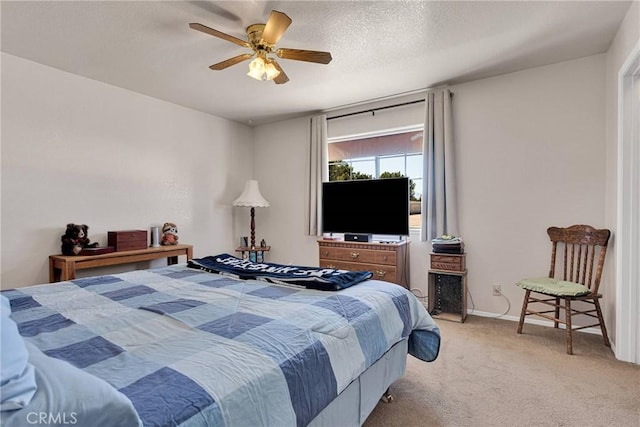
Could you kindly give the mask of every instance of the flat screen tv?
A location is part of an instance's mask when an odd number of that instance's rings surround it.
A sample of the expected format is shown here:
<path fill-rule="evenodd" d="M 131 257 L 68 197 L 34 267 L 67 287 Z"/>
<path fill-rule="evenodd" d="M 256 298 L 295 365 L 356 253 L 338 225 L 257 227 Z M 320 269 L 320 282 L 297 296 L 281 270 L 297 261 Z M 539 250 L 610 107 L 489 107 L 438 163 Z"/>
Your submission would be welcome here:
<path fill-rule="evenodd" d="M 324 233 L 354 233 L 388 235 L 405 236 L 409 235 L 409 198 L 410 190 L 408 177 L 365 180 L 339 181 L 323 182 L 322 199 L 322 229 Z"/>

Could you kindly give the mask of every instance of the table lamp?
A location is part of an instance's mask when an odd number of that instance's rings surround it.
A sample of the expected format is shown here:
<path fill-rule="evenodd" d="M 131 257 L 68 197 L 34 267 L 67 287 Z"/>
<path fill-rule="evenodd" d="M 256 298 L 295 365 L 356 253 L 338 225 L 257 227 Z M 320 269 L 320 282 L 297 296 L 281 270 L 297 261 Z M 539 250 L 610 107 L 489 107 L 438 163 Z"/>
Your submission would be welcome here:
<path fill-rule="evenodd" d="M 251 240 L 250 245 L 251 249 L 255 249 L 255 207 L 269 207 L 269 202 L 264 199 L 260 192 L 257 180 L 250 180 L 246 182 L 243 193 L 233 202 L 233 206 L 250 207 L 251 223 L 250 221 L 251 235 Z"/>

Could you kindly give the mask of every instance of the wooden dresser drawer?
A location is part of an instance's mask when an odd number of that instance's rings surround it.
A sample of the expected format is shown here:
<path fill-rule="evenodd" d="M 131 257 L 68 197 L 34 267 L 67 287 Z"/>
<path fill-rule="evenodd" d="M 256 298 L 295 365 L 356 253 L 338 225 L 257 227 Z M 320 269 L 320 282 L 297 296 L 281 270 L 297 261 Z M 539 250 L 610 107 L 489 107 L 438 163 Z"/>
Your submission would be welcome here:
<path fill-rule="evenodd" d="M 430 259 L 431 269 L 436 270 L 456 271 L 461 272 L 465 270 L 465 258 L 464 254 L 459 255 L 443 254 L 431 254 Z"/>
<path fill-rule="evenodd" d="M 319 250 L 320 259 L 324 259 L 350 262 L 395 265 L 396 263 L 396 251 L 386 251 L 355 248 L 322 247 L 321 247 Z"/>
<path fill-rule="evenodd" d="M 371 271 L 374 279 L 388 281 L 409 288 L 409 241 L 405 240 L 398 242 L 385 243 L 381 242 L 350 242 L 330 240 L 318 240 L 319 266 L 325 268 L 334 268 L 353 271 Z"/>
<path fill-rule="evenodd" d="M 341 261 L 321 259 L 319 264 L 321 268 L 329 268 L 353 271 L 371 271 L 373 275 L 372 279 L 381 280 L 397 283 L 398 279 L 397 274 L 397 270 L 395 266 L 387 265 L 379 265 L 363 263 L 353 263 Z"/>

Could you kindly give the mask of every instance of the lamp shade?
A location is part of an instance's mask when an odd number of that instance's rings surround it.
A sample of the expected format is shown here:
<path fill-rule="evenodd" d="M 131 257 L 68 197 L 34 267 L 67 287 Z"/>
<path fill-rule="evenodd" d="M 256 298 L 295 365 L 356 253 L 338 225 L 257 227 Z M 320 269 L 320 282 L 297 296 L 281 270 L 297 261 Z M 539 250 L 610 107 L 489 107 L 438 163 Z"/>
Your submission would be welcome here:
<path fill-rule="evenodd" d="M 269 202 L 264 199 L 260 192 L 257 180 L 248 180 L 245 185 L 244 190 L 240 196 L 233 202 L 233 206 L 254 207 L 269 207 Z"/>
<path fill-rule="evenodd" d="M 265 74 L 265 61 L 260 57 L 256 57 L 249 65 L 249 71 L 247 75 L 257 80 L 264 80 L 263 77 Z"/>

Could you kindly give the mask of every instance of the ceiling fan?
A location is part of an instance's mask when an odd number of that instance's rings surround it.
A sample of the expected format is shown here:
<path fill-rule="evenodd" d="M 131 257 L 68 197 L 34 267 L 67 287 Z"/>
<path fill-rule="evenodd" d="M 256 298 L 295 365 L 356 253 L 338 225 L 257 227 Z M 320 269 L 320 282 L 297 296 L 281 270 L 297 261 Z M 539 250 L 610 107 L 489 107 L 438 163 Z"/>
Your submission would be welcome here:
<path fill-rule="evenodd" d="M 275 59 L 268 56 L 273 53 L 280 58 L 325 64 L 329 63 L 332 59 L 330 52 L 283 48 L 275 48 L 276 44 L 293 21 L 284 13 L 272 10 L 266 24 L 253 24 L 246 27 L 247 41 L 235 37 L 198 23 L 189 23 L 190 28 L 231 42 L 244 47 L 252 49 L 254 53 L 245 53 L 228 59 L 212 65 L 208 68 L 215 70 L 222 70 L 239 63 L 256 57 L 250 64 L 248 75 L 259 80 L 272 80 L 277 84 L 283 84 L 290 80 Z"/>

